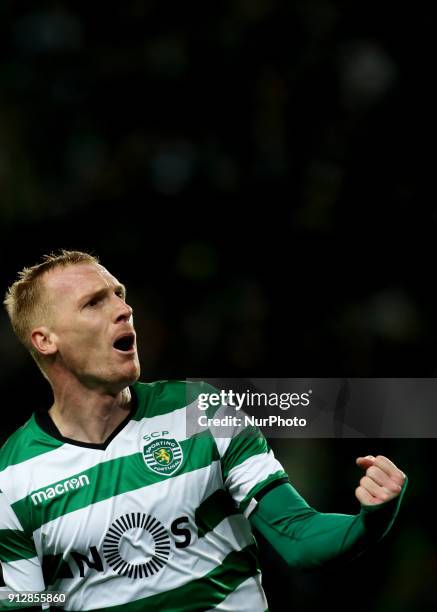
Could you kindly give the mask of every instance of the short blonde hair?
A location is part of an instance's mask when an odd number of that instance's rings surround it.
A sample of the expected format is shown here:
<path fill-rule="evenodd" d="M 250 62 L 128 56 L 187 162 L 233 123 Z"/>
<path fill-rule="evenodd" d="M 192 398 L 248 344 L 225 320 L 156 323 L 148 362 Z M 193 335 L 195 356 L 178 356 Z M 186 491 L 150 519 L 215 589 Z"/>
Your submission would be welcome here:
<path fill-rule="evenodd" d="M 98 257 L 88 253 L 77 251 L 60 250 L 59 252 L 43 256 L 42 261 L 31 267 L 26 267 L 18 273 L 18 278 L 8 289 L 5 296 L 4 304 L 14 331 L 20 341 L 30 352 L 37 363 L 41 368 L 40 355 L 33 346 L 30 335 L 35 322 L 36 316 L 48 308 L 48 304 L 44 302 L 44 286 L 42 282 L 42 276 L 47 272 L 56 268 L 83 263 L 99 263 Z"/>

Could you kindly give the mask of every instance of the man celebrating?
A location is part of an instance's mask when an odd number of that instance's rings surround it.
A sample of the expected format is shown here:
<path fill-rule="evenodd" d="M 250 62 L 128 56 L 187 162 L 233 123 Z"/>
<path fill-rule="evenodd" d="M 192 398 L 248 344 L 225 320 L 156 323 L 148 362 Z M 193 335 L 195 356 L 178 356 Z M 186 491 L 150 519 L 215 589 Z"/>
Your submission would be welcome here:
<path fill-rule="evenodd" d="M 126 302 L 125 287 L 89 254 L 75 251 L 62 251 L 23 271 L 8 291 L 4 302 L 16 335 L 28 349 L 52 388 L 54 401 L 49 411 L 36 413 L 9 438 L 0 452 L 0 557 L 6 593 L 54 591 L 65 593 L 64 610 L 84 610 L 202 612 L 207 610 L 263 612 L 268 608 L 261 583 L 256 544 L 250 527 L 256 527 L 292 567 L 310 567 L 341 562 L 356 556 L 385 536 L 395 518 L 408 479 L 386 456 L 359 457 L 356 462 L 365 472 L 355 493 L 362 507 L 358 515 L 322 514 L 310 507 L 288 481 L 288 477 L 258 429 L 238 430 L 225 439 L 211 427 L 187 436 L 186 423 L 200 393 L 213 389 L 207 384 L 178 381 L 138 382 L 140 371 L 131 308 Z"/>

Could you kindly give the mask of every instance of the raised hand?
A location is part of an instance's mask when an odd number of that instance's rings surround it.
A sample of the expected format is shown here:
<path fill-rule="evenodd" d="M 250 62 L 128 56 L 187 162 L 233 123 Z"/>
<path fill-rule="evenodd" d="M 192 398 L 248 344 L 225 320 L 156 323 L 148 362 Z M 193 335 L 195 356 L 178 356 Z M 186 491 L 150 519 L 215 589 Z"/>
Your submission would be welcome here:
<path fill-rule="evenodd" d="M 406 478 L 405 474 L 391 461 L 382 455 L 374 456 L 369 455 L 365 457 L 358 457 L 356 460 L 357 465 L 365 470 L 365 475 L 361 478 L 359 486 L 355 489 L 355 494 L 357 498 L 362 505 L 374 505 L 386 502 L 399 496 Z"/>

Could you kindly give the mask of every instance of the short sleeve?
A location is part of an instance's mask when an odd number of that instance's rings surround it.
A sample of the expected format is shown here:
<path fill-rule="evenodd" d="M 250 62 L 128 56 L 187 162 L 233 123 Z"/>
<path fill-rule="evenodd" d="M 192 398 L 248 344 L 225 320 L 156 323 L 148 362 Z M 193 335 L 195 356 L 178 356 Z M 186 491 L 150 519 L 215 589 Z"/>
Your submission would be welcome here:
<path fill-rule="evenodd" d="M 210 430 L 215 439 L 219 453 L 224 484 L 239 508 L 247 517 L 253 512 L 262 496 L 273 488 L 288 481 L 288 476 L 280 462 L 276 459 L 264 436 L 258 427 L 250 424 L 250 420 L 246 413 L 239 411 L 237 417 L 234 409 L 226 405 L 222 405 L 214 414 L 214 418 L 221 421 L 227 417 L 231 417 L 235 420 L 228 420 L 234 425 L 225 428 L 213 425 Z"/>

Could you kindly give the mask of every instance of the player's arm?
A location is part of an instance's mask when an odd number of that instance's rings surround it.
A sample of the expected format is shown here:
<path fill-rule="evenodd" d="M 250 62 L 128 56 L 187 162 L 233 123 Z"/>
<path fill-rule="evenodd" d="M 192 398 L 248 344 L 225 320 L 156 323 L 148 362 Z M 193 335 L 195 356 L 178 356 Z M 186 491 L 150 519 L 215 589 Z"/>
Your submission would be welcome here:
<path fill-rule="evenodd" d="M 2 571 L 2 582 L 0 588 L 0 610 L 17 609 L 23 606 L 3 598 L 9 594 L 30 591 L 43 591 L 45 586 L 41 567 L 34 544 L 33 538 L 25 533 L 16 515 L 8 502 L 4 493 L 0 492 L 0 563 Z M 28 608 L 34 605 L 29 603 L 26 607 Z"/>
<path fill-rule="evenodd" d="M 396 516 L 407 485 L 407 478 L 387 457 L 358 458 L 356 463 L 367 470 L 356 490 L 356 495 L 361 504 L 360 514 L 354 515 L 321 513 L 310 507 L 307 503 L 290 484 L 281 484 L 272 489 L 258 492 L 256 508 L 249 517 L 251 523 L 271 544 L 290 566 L 301 568 L 311 568 L 329 564 L 333 565 L 356 557 L 382 538 L 392 526 Z"/>

